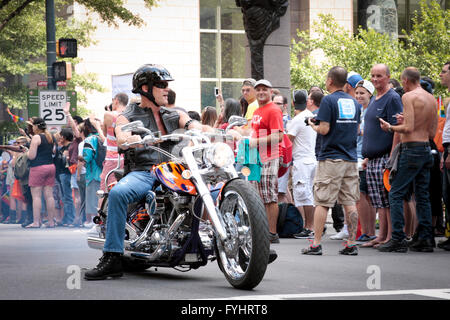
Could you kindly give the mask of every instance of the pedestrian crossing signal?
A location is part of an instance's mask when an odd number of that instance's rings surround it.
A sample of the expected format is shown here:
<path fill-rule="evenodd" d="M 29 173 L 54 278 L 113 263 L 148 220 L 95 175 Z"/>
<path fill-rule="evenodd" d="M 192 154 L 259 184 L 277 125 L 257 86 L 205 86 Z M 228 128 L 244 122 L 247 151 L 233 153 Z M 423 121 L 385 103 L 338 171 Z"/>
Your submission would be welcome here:
<path fill-rule="evenodd" d="M 52 66 L 53 68 L 53 76 L 55 81 L 61 81 L 70 80 L 72 75 L 72 69 L 71 64 L 70 62 L 62 61 L 57 61 L 59 62 L 54 62 Z"/>
<path fill-rule="evenodd" d="M 77 57 L 77 41 L 76 39 L 64 38 L 60 38 L 57 42 L 57 56 L 63 58 L 73 58 Z"/>

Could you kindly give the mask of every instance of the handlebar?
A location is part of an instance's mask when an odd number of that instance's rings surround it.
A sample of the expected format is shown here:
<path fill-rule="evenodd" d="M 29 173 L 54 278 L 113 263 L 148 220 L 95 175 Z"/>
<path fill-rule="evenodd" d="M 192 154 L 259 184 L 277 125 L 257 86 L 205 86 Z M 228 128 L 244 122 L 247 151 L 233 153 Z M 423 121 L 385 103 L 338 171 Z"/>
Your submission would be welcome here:
<path fill-rule="evenodd" d="M 194 143 L 198 143 L 203 140 L 207 143 L 211 143 L 211 137 L 216 138 L 233 139 L 233 136 L 225 133 L 217 132 L 200 132 L 196 130 L 189 130 L 182 134 L 175 133 L 163 136 L 156 137 L 153 135 L 147 135 L 139 141 L 132 142 L 128 143 L 123 143 L 122 146 L 127 148 L 138 145 L 154 145 L 166 141 L 170 141 L 179 142 L 183 139 L 186 139 L 194 141 Z"/>

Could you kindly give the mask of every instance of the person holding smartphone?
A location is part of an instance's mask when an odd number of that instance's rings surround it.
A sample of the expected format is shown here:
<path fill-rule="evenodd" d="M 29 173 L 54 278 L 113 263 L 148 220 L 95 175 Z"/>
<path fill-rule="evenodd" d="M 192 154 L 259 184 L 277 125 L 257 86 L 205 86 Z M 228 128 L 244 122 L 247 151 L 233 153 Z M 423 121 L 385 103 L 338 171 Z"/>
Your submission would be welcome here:
<path fill-rule="evenodd" d="M 367 108 L 364 119 L 364 133 L 362 147 L 362 155 L 364 158 L 362 165 L 366 172 L 366 176 L 368 191 L 372 206 L 378 211 L 380 229 L 378 237 L 369 242 L 364 244 L 364 247 L 375 247 L 390 240 L 391 232 L 390 206 L 388 193 L 383 184 L 383 173 L 390 156 L 391 151 L 399 141 L 394 142 L 394 136 L 393 132 L 383 131 L 380 126 L 380 118 L 392 125 L 397 125 L 397 120 L 396 115 L 402 113 L 403 109 L 401 98 L 390 86 L 390 72 L 388 67 L 384 64 L 377 64 L 371 68 L 371 81 L 376 90 L 376 96 L 372 99 Z"/>

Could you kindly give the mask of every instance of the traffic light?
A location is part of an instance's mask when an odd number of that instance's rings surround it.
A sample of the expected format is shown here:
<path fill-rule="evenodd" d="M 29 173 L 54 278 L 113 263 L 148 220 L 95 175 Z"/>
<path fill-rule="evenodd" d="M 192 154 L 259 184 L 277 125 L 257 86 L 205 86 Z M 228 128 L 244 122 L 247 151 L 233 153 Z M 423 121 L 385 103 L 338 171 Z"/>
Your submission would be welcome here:
<path fill-rule="evenodd" d="M 73 58 L 77 57 L 77 41 L 76 39 L 64 38 L 60 38 L 57 42 L 57 56 L 63 58 Z"/>
<path fill-rule="evenodd" d="M 70 80 L 72 75 L 72 71 L 71 64 L 70 62 L 60 61 L 56 62 L 54 62 L 52 66 L 53 68 L 53 76 L 55 81 L 61 81 Z"/>

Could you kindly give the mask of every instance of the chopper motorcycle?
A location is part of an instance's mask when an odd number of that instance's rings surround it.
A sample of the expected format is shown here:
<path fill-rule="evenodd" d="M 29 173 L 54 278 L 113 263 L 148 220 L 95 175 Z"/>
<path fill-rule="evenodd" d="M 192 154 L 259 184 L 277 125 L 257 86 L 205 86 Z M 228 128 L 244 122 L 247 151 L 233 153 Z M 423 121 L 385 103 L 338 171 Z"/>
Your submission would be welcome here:
<path fill-rule="evenodd" d="M 128 206 L 124 244 L 123 265 L 125 271 L 142 271 L 152 267 L 169 267 L 181 271 L 186 271 L 204 266 L 210 261 L 216 260 L 227 281 L 235 288 L 249 290 L 257 286 L 263 279 L 269 259 L 269 235 L 267 218 L 263 203 L 256 189 L 246 180 L 240 179 L 234 167 L 234 152 L 226 142 L 211 142 L 231 137 L 225 133 L 211 135 L 193 130 L 161 136 L 156 136 L 139 121 L 134 121 L 122 127 L 122 130 L 145 135 L 141 140 L 124 146 L 142 145 L 165 155 L 169 160 L 153 167 L 157 182 L 144 199 Z M 102 204 L 94 221 L 97 225 L 98 235 L 88 237 L 87 241 L 90 248 L 102 249 L 105 241 L 108 200 L 108 193 L 101 190 L 97 193 L 102 199 Z M 171 154 L 157 146 L 159 143 L 167 140 L 176 141 L 177 144 Z M 246 120 L 240 117 L 231 117 L 229 129 L 235 125 L 243 125 Z M 123 175 L 123 171 L 116 169 L 107 174 L 115 174 L 118 181 Z"/>

